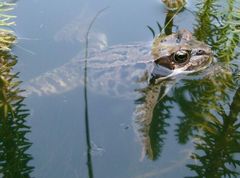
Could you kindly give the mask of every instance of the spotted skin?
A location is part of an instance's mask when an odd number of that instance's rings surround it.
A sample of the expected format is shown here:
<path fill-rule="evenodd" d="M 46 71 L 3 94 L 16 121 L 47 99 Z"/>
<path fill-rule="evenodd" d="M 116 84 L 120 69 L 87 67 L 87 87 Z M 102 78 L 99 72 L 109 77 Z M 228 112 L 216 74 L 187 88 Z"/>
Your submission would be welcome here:
<path fill-rule="evenodd" d="M 212 61 L 212 52 L 209 46 L 202 42 L 198 41 L 192 36 L 191 32 L 188 31 L 184 29 L 184 30 L 179 31 L 178 33 L 172 34 L 168 36 L 161 35 L 155 38 L 152 47 L 152 55 L 155 62 L 155 63 L 165 67 L 171 70 L 179 69 L 184 67 L 185 72 L 186 71 L 197 70 L 197 69 L 205 66 Z M 178 63 L 180 62 L 175 61 L 174 56 L 175 54 L 179 53 L 179 51 L 185 52 L 189 56 L 188 59 L 184 62 Z"/>

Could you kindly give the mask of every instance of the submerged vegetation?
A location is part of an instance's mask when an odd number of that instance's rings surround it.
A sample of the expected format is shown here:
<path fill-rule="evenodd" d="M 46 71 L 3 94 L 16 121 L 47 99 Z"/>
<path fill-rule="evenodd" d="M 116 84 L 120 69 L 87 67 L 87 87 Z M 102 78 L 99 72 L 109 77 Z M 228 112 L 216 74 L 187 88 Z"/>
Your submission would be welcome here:
<path fill-rule="evenodd" d="M 29 110 L 26 107 L 24 103 L 24 97 L 21 96 L 22 91 L 20 88 L 21 81 L 19 79 L 19 73 L 14 73 L 13 69 L 17 62 L 17 57 L 13 55 L 11 50 L 16 40 L 14 33 L 6 28 L 14 24 L 13 20 L 14 16 L 4 14 L 8 11 L 12 10 L 14 5 L 13 4 L 5 3 L 0 2 L 0 69 L 0 177 L 7 177 L 11 178 L 20 177 L 29 177 L 34 167 L 29 166 L 29 162 L 32 158 L 30 154 L 27 153 L 27 151 L 31 145 L 30 141 L 26 138 L 26 134 L 30 132 L 30 127 L 26 125 L 26 118 L 29 114 Z"/>

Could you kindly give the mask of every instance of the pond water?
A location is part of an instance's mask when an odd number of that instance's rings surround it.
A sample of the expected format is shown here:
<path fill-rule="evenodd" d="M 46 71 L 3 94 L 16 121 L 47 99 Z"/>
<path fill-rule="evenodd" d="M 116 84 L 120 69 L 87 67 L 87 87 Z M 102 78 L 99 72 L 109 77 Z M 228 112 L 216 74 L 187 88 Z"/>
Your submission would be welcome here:
<path fill-rule="evenodd" d="M 27 96 L 25 100 L 26 106 L 30 111 L 26 125 L 30 126 L 29 132 L 26 136 L 32 145 L 26 146 L 23 157 L 28 157 L 29 161 L 19 170 L 26 177 L 59 177 L 134 178 L 183 177 L 192 176 L 207 177 L 236 176 L 240 173 L 239 164 L 240 141 L 239 124 L 240 98 L 238 64 L 239 41 L 235 40 L 235 46 L 225 41 L 219 42 L 225 35 L 229 39 L 235 35 L 227 31 L 214 31 L 213 28 L 218 22 L 211 13 L 211 4 L 207 6 L 206 11 L 210 18 L 204 16 L 204 8 L 193 1 L 187 2 L 186 9 L 174 16 L 174 22 L 173 31 L 184 28 L 192 32 L 198 39 L 207 43 L 212 47 L 215 56 L 221 64 L 214 67 L 202 74 L 191 76 L 175 82 L 167 94 L 154 105 L 150 121 L 139 121 L 137 108 L 144 106 L 144 101 L 141 97 L 146 98 L 149 90 L 146 83 L 136 83 L 136 77 L 144 73 L 144 68 L 152 65 L 135 62 L 146 59 L 137 52 L 130 55 L 123 50 L 137 48 L 146 50 L 141 54 L 149 54 L 151 49 L 152 33 L 146 26 L 152 27 L 157 32 L 157 22 L 164 26 L 165 21 L 168 11 L 160 1 L 95 0 L 85 1 L 81 0 L 61 1 L 31 0 L 33 1 L 15 1 L 17 5 L 12 13 L 16 15 L 17 26 L 13 28 L 19 39 L 13 51 L 18 58 L 18 62 L 14 70 L 20 72 L 20 78 L 23 82 L 22 87 L 26 89 Z M 88 91 L 87 98 L 84 95 L 84 63 L 85 35 L 91 21 L 98 11 L 104 7 L 108 7 L 95 21 L 89 35 Z M 219 1 L 220 9 L 224 9 L 225 1 Z M 232 46 L 231 51 L 223 52 L 226 47 Z M 140 88 L 146 88 L 145 92 L 135 91 Z M 116 57 L 112 55 L 112 51 L 120 54 Z M 88 117 L 86 117 L 86 99 L 87 101 Z M 96 57 L 104 60 L 95 62 Z M 118 56 L 126 56 L 122 59 Z M 236 0 L 235 6 L 239 5 Z"/>

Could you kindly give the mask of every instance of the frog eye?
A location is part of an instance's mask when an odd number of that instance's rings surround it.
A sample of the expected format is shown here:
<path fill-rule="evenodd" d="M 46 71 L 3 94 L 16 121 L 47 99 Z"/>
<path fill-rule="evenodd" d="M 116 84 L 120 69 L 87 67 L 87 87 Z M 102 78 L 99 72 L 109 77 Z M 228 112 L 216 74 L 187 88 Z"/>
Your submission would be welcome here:
<path fill-rule="evenodd" d="M 181 50 L 183 51 L 178 51 L 175 53 L 174 54 L 173 58 L 176 63 L 182 63 L 186 62 L 189 58 L 190 57 L 188 52 L 186 51 Z"/>

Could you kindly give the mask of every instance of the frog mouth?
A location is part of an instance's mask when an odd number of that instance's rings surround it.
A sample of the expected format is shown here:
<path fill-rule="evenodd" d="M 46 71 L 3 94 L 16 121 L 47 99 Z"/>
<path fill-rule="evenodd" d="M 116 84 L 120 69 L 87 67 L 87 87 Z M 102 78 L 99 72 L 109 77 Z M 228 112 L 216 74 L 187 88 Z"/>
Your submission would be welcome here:
<path fill-rule="evenodd" d="M 202 56 L 197 56 L 195 59 L 190 61 L 189 63 L 182 67 L 178 68 L 172 70 L 165 67 L 161 65 L 156 63 L 152 72 L 152 75 L 155 79 L 155 84 L 159 83 L 164 80 L 169 79 L 171 79 L 179 75 L 185 75 L 195 73 L 203 70 L 207 68 L 212 64 L 213 58 L 212 56 L 206 55 L 200 55 Z M 201 60 L 198 59 L 202 58 L 201 59 Z"/>

